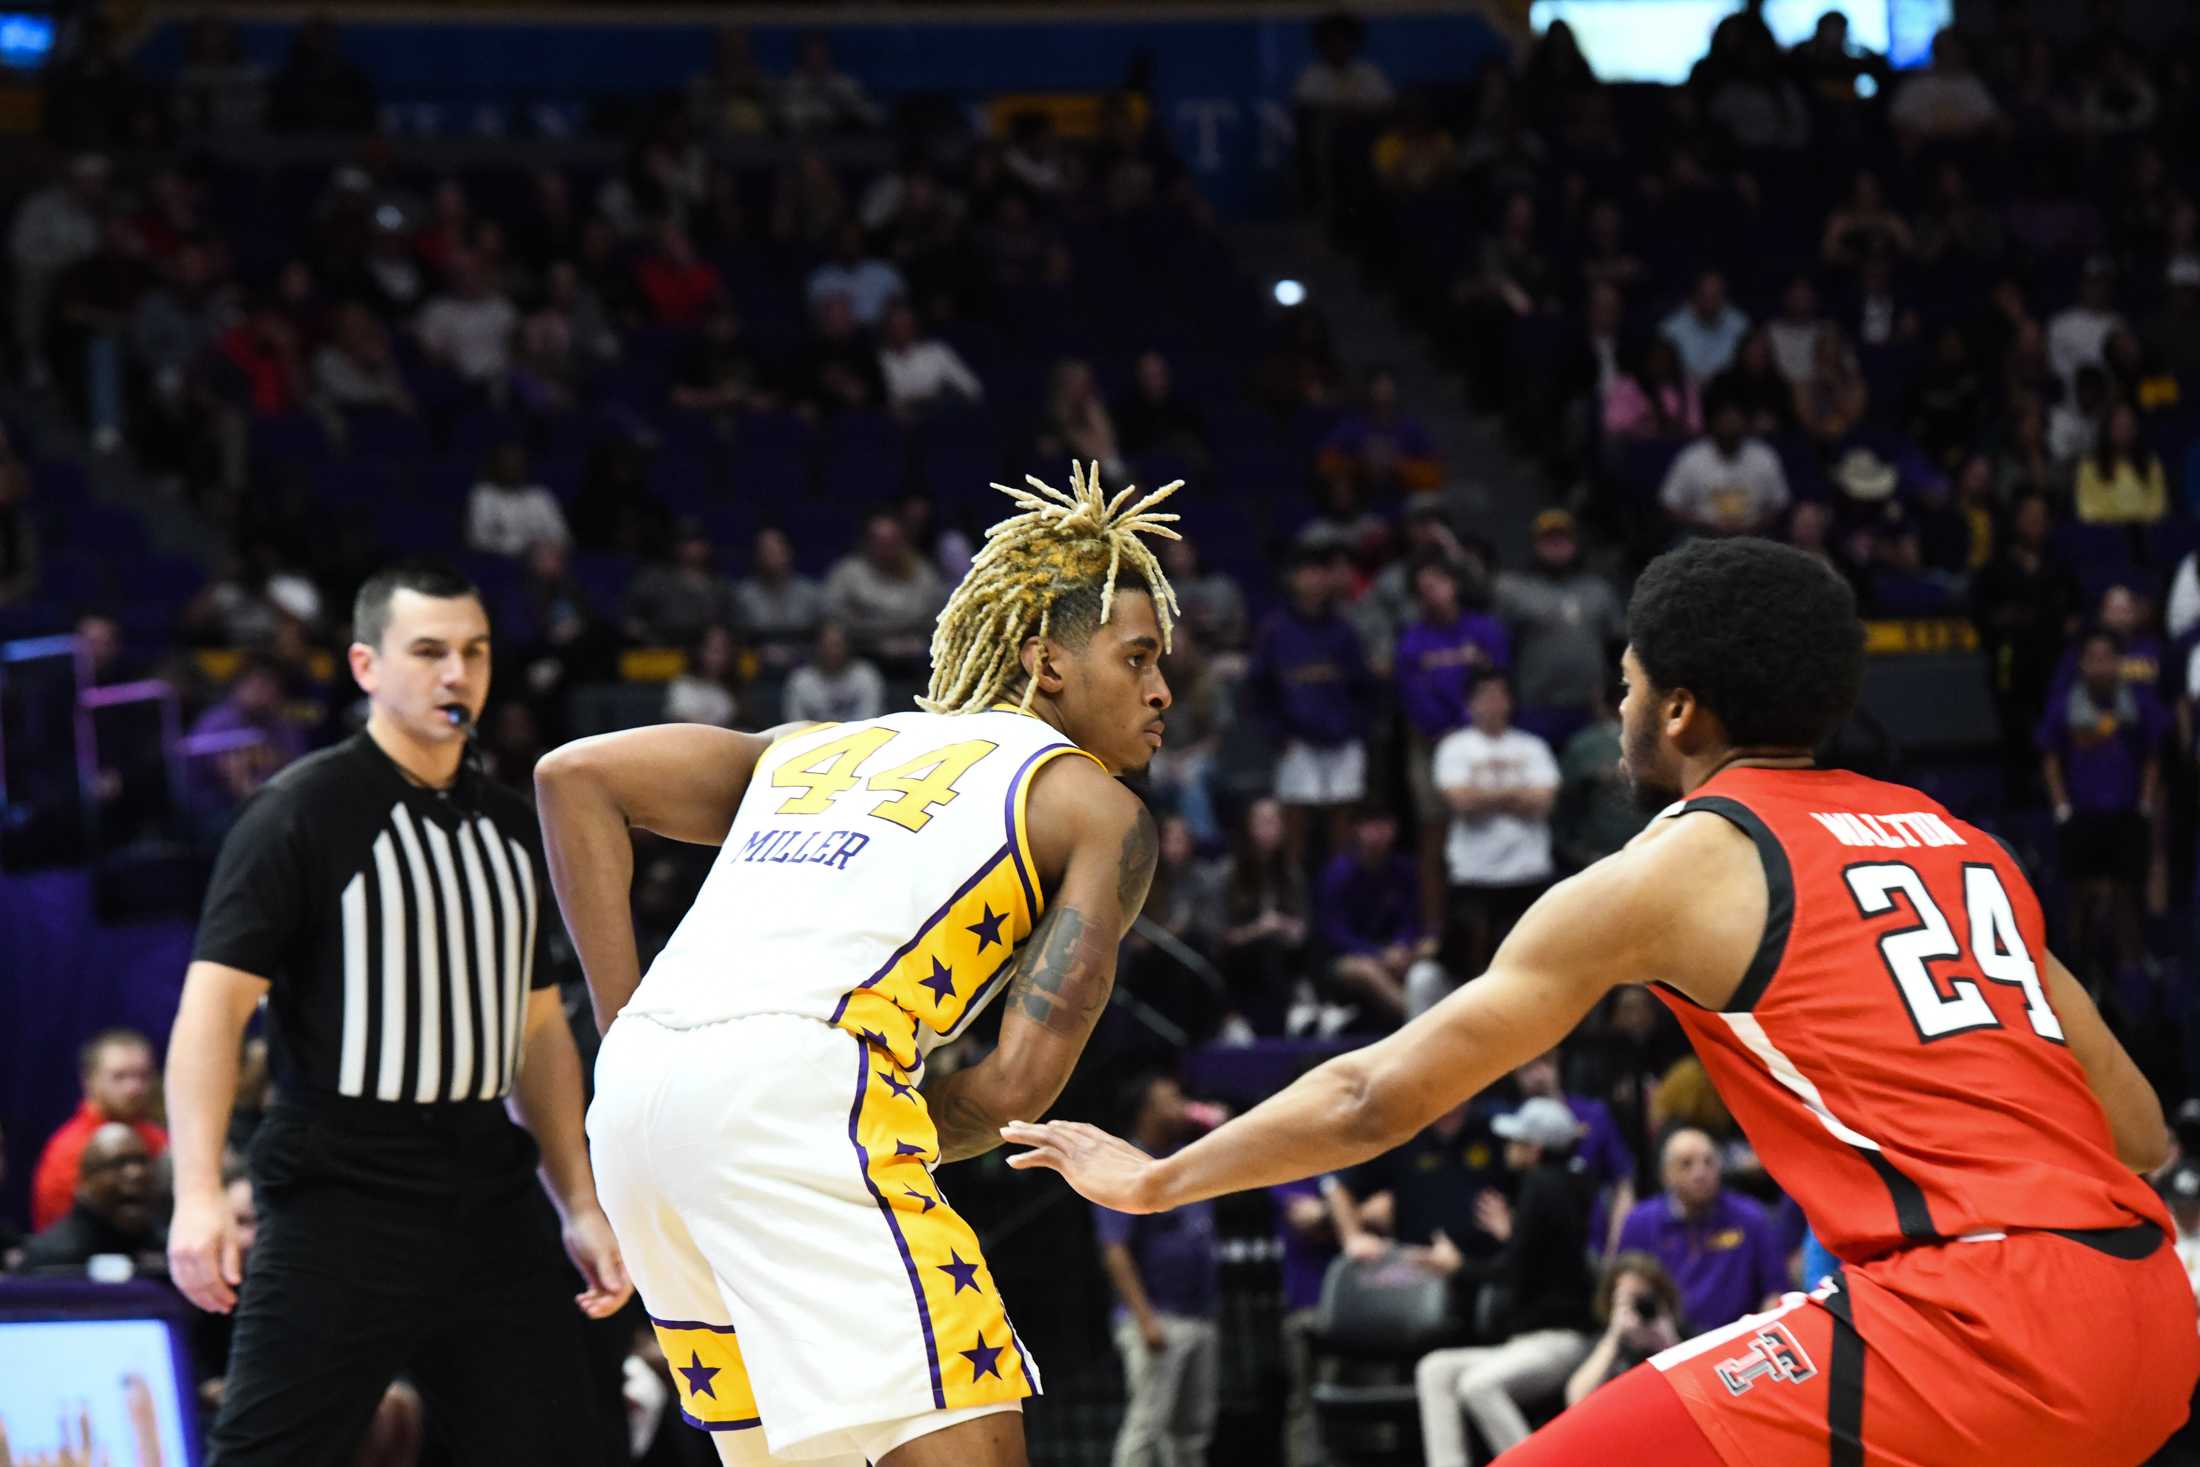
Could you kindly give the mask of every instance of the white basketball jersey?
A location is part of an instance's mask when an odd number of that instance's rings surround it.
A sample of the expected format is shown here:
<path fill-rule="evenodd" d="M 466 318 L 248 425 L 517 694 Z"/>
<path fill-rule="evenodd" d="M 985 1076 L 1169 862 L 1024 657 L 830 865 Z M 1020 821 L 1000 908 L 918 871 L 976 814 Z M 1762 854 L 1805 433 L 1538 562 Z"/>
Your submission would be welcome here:
<path fill-rule="evenodd" d="M 1042 719 L 1005 708 L 976 714 L 897 713 L 870 721 L 812 726 L 776 741 L 760 758 L 727 840 L 693 905 L 623 1011 L 680 1029 L 766 1012 L 812 1017 L 864 1036 L 910 1069 L 935 1045 L 960 1032 L 1004 985 L 1014 949 L 1029 935 L 1044 906 L 1025 835 L 1025 805 L 1032 778 L 1049 760 L 1067 753 L 1091 758 Z"/>

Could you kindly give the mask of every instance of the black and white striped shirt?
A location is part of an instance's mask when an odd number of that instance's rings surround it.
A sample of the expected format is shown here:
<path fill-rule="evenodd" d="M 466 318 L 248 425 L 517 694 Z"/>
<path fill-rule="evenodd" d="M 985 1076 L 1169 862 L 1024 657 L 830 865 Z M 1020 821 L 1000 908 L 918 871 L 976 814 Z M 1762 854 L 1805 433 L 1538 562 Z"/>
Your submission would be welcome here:
<path fill-rule="evenodd" d="M 268 979 L 270 1049 L 278 1083 L 286 1092 L 412 1103 L 497 1099 L 507 1093 L 517 1068 L 528 993 L 553 982 L 548 963 L 538 958 L 553 916 L 534 815 L 519 796 L 467 770 L 448 793 L 417 787 L 364 732 L 286 768 L 247 803 L 221 851 L 198 930 L 194 956 Z"/>

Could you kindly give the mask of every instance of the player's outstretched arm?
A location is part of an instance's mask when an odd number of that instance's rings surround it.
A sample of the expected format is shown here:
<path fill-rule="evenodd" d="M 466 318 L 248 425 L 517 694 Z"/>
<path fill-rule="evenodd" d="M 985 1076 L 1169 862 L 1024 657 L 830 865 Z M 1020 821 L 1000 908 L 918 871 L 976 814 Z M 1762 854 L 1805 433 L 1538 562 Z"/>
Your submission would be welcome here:
<path fill-rule="evenodd" d="M 1560 1041 L 1614 984 L 1655 976 L 1677 902 L 1644 850 L 1616 855 L 1551 890 L 1521 919 L 1488 970 L 1398 1032 L 1319 1066 L 1267 1101 L 1164 1160 L 1082 1123 L 1010 1124 L 1004 1139 L 1031 1148 L 1010 1157 L 1010 1166 L 1054 1168 L 1088 1199 L 1125 1212 L 1153 1212 L 1238 1190 L 1279 1183 L 1355 1165 L 1398 1145 L 1446 1111 Z"/>
<path fill-rule="evenodd" d="M 771 738 L 700 725 L 662 725 L 606 734 L 569 742 L 537 762 L 535 785 L 550 877 L 566 925 L 586 973 L 598 1029 L 607 1028 L 641 980 L 629 905 L 633 862 L 630 828 L 639 827 L 671 838 L 702 844 L 720 844 L 730 829 L 754 767 Z"/>
<path fill-rule="evenodd" d="M 1029 800 L 1027 822 L 1042 880 L 1052 871 L 1047 909 L 1017 954 L 1004 999 L 999 1043 L 991 1054 L 926 1090 L 944 1162 L 978 1155 L 1002 1144 L 1001 1125 L 1017 1117 L 1042 1115 L 1058 1097 L 1111 994 L 1119 943 L 1144 904 L 1159 851 L 1155 822 L 1140 799 L 1086 760 L 1068 756 L 1043 768 Z"/>
<path fill-rule="evenodd" d="M 2048 997 L 2073 1056 L 2078 1060 L 2097 1099 L 2103 1106 L 2118 1159 L 2137 1172 L 2151 1172 L 2168 1160 L 2172 1143 L 2157 1093 L 2101 1017 L 2085 988 L 2052 953 L 2045 953 L 2042 971 Z"/>

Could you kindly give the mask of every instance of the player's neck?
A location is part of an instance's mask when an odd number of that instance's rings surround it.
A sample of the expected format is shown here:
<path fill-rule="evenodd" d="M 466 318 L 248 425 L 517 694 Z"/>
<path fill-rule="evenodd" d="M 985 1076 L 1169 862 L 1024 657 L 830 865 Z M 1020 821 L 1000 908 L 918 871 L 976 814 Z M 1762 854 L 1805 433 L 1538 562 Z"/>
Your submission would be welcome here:
<path fill-rule="evenodd" d="M 1061 713 L 1042 692 L 1033 696 L 1029 705 L 1018 710 L 1043 721 L 1067 738 L 1071 737 Z M 1003 700 L 1013 704 L 1012 698 Z"/>
<path fill-rule="evenodd" d="M 1702 756 L 1684 759 L 1681 788 L 1691 794 L 1720 773 L 1733 768 L 1805 769 L 1816 767 L 1814 755 L 1809 750 L 1763 746 L 1724 748 Z"/>
<path fill-rule="evenodd" d="M 452 740 L 427 743 L 410 735 L 381 709 L 377 706 L 370 715 L 364 731 L 409 781 L 429 789 L 444 789 L 455 782 L 465 747 L 461 741 Z"/>

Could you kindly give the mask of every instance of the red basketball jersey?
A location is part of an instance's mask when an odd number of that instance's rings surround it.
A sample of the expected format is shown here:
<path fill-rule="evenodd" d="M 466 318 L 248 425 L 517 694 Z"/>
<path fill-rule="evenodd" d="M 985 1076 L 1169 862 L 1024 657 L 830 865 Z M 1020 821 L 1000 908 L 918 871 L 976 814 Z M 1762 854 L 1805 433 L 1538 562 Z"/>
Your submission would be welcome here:
<path fill-rule="evenodd" d="M 1721 1095 L 1774 1180 L 1800 1204 L 1822 1244 L 1842 1259 L 1857 1263 L 1915 1243 L 2009 1229 L 2111 1229 L 2147 1219 L 2172 1234 L 2166 1210 L 2149 1187 L 2116 1159 L 2107 1122 L 2043 990 L 2044 925 L 2036 893 L 2002 844 L 1915 790 L 1838 771 L 1728 768 L 1679 807 L 1722 815 L 1753 839 L 1770 889 L 1766 931 L 1745 979 L 1724 1010 L 1711 1010 L 1660 984 L 1653 989 L 1679 1018 Z"/>

